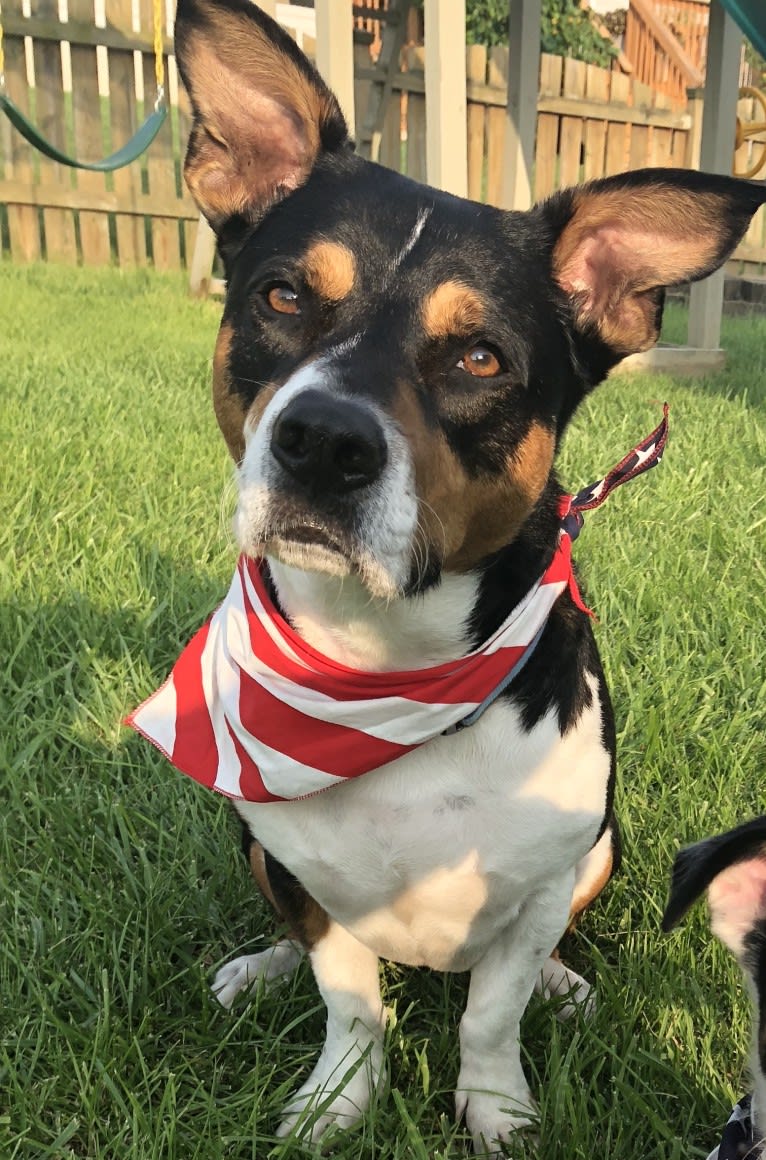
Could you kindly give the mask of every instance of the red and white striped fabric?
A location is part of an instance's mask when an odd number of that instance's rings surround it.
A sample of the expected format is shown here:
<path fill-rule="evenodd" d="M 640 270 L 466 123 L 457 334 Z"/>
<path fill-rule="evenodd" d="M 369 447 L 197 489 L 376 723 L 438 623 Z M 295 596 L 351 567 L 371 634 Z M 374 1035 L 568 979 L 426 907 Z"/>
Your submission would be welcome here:
<path fill-rule="evenodd" d="M 571 547 L 582 526 L 584 512 L 601 505 L 614 489 L 661 463 L 668 436 L 668 404 L 664 404 L 662 423 L 602 479 L 572 496 L 561 496 L 559 544 L 547 571 L 484 646 L 461 659 L 427 669 L 393 673 L 368 673 L 338 664 L 306 645 L 273 606 L 262 580 L 260 562 L 241 556 L 226 600 L 181 655 L 166 683 L 125 721 L 150 741 L 180 770 L 205 785 L 235 799 L 266 803 L 307 797 L 386 764 L 456 726 L 471 724 L 514 676 L 534 648 L 556 600 L 566 587 L 577 607 L 586 613 L 572 569 Z"/>
<path fill-rule="evenodd" d="M 126 719 L 126 723 L 152 742 L 176 767 L 204 785 L 232 798 L 263 803 L 298 799 L 320 792 L 392 761 L 462 721 L 486 699 L 517 665 L 544 625 L 557 598 L 566 587 L 574 587 L 569 536 L 562 531 L 558 549 L 547 571 L 492 637 L 480 649 L 456 661 L 409 672 L 370 673 L 341 666 L 308 646 L 277 611 L 265 590 L 260 562 L 241 556 L 227 597 L 208 623 L 185 648 L 166 683 Z"/>

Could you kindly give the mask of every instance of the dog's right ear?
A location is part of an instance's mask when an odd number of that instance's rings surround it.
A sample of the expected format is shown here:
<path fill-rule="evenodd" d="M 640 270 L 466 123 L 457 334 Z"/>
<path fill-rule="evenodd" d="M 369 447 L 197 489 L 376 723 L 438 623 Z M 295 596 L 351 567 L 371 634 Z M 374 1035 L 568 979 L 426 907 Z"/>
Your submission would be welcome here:
<path fill-rule="evenodd" d="M 673 869 L 670 895 L 662 922 L 663 930 L 668 931 L 679 921 L 697 898 L 707 889 L 714 932 L 740 959 L 743 955 L 745 938 L 766 915 L 766 815 L 715 837 L 701 841 L 682 850 L 677 854 Z"/>
<path fill-rule="evenodd" d="M 320 153 L 349 147 L 348 131 L 335 97 L 286 32 L 248 0 L 179 0 L 175 28 L 175 50 L 181 77 L 190 96 L 194 117 L 185 164 L 185 179 L 198 206 L 216 232 L 233 217 L 255 224 L 275 202 L 305 182 Z"/>

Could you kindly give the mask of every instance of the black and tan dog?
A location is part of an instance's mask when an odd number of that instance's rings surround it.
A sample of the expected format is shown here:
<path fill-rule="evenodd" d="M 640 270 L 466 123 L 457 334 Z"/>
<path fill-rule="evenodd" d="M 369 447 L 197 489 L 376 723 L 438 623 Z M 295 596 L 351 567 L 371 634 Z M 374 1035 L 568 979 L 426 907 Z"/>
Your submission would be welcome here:
<path fill-rule="evenodd" d="M 702 894 L 707 891 L 713 932 L 732 951 L 741 967 L 752 999 L 755 1014 L 751 1068 L 754 1086 L 753 1096 L 738 1103 L 727 1126 L 721 1143 L 708 1160 L 756 1160 L 766 1153 L 766 816 L 762 816 L 729 831 L 698 842 L 680 851 L 675 859 L 670 894 L 663 921 L 663 929 L 670 930 Z"/>
<path fill-rule="evenodd" d="M 195 111 L 185 178 L 217 236 L 228 290 L 214 364 L 214 409 L 238 470 L 239 500 L 235 526 L 243 554 L 259 559 L 264 591 L 290 627 L 289 664 L 301 649 L 344 673 L 439 672 L 492 644 L 533 602 L 561 543 L 561 491 L 552 466 L 564 429 L 581 400 L 625 354 L 649 348 L 658 336 L 665 286 L 705 276 L 726 259 L 766 196 L 760 186 L 670 169 L 638 172 L 562 193 L 528 213 L 504 212 L 424 187 L 355 156 L 337 102 L 288 36 L 246 0 L 180 0 L 176 28 L 177 59 Z M 616 835 L 613 818 L 614 730 L 609 699 L 588 619 L 565 581 L 522 669 L 473 727 L 449 731 L 325 792 L 236 801 L 255 875 L 295 938 L 223 968 L 215 986 L 225 1004 L 255 976 L 283 973 L 307 953 L 328 1011 L 326 1041 L 315 1069 L 285 1110 L 282 1134 L 297 1128 L 315 1140 L 330 1124 L 349 1124 L 362 1113 L 383 1072 L 383 1016 L 377 958 L 472 973 L 467 1006 L 461 1021 L 457 1111 L 465 1116 L 477 1149 L 500 1146 L 533 1112 L 519 1057 L 519 1022 L 535 982 L 573 914 L 597 894 L 613 869 Z M 389 726 L 374 719 L 370 731 L 378 740 Z"/>

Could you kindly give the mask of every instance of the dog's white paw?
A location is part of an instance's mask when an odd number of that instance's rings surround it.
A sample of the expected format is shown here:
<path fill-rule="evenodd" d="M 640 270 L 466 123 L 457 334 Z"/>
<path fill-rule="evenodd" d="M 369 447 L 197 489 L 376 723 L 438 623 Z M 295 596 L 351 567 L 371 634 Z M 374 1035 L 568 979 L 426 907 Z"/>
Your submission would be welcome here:
<path fill-rule="evenodd" d="M 264 951 L 253 955 L 242 956 L 232 960 L 219 969 L 210 988 L 220 1004 L 229 1010 L 238 994 L 249 989 L 258 978 L 271 980 L 291 973 L 300 961 L 302 952 L 296 944 L 284 940 Z"/>
<path fill-rule="evenodd" d="M 504 1146 L 509 1145 L 517 1133 L 523 1133 L 527 1144 L 535 1140 L 538 1124 L 535 1104 L 528 1089 L 514 1097 L 504 1096 L 488 1091 L 471 1091 L 461 1090 L 456 1093 L 456 1110 L 458 1119 L 464 1115 L 467 1127 L 471 1135 L 475 1153 L 484 1156 L 503 1157 L 508 1154 Z"/>
<path fill-rule="evenodd" d="M 465 1116 L 466 1125 L 471 1135 L 475 1152 L 482 1155 L 506 1156 L 503 1146 L 511 1143 L 517 1133 L 523 1133 L 527 1144 L 537 1128 L 537 1108 L 527 1085 L 516 1048 L 474 1054 L 462 1043 L 461 1064 L 455 1098 L 457 1117 Z"/>
<path fill-rule="evenodd" d="M 558 960 L 551 957 L 546 962 L 535 983 L 535 991 L 546 998 L 566 996 L 567 1001 L 556 1010 L 556 1017 L 561 1021 L 567 1021 L 577 1015 L 586 1020 L 591 1019 L 595 1011 L 596 1001 L 593 988 L 585 979 Z"/>
<path fill-rule="evenodd" d="M 372 1096 L 383 1081 L 382 1045 L 376 1041 L 362 1048 L 357 1039 L 350 1037 L 345 1044 L 335 1044 L 332 1053 L 325 1048 L 311 1075 L 291 1099 L 283 1111 L 283 1118 L 276 1135 L 282 1138 L 295 1133 L 304 1143 L 316 1143 L 331 1129 L 345 1130 L 358 1122 L 368 1107 Z"/>

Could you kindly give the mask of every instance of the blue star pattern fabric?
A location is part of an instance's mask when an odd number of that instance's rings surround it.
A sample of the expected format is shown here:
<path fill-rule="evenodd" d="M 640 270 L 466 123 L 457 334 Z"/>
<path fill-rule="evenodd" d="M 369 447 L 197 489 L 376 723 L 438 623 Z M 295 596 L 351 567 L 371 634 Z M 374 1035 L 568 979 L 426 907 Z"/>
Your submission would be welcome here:
<path fill-rule="evenodd" d="M 668 437 L 668 419 L 669 407 L 666 402 L 663 407 L 663 419 L 656 429 L 632 450 L 603 478 L 591 484 L 572 497 L 564 514 L 564 528 L 573 541 L 583 526 L 583 513 L 599 507 L 616 488 L 661 463 Z"/>

